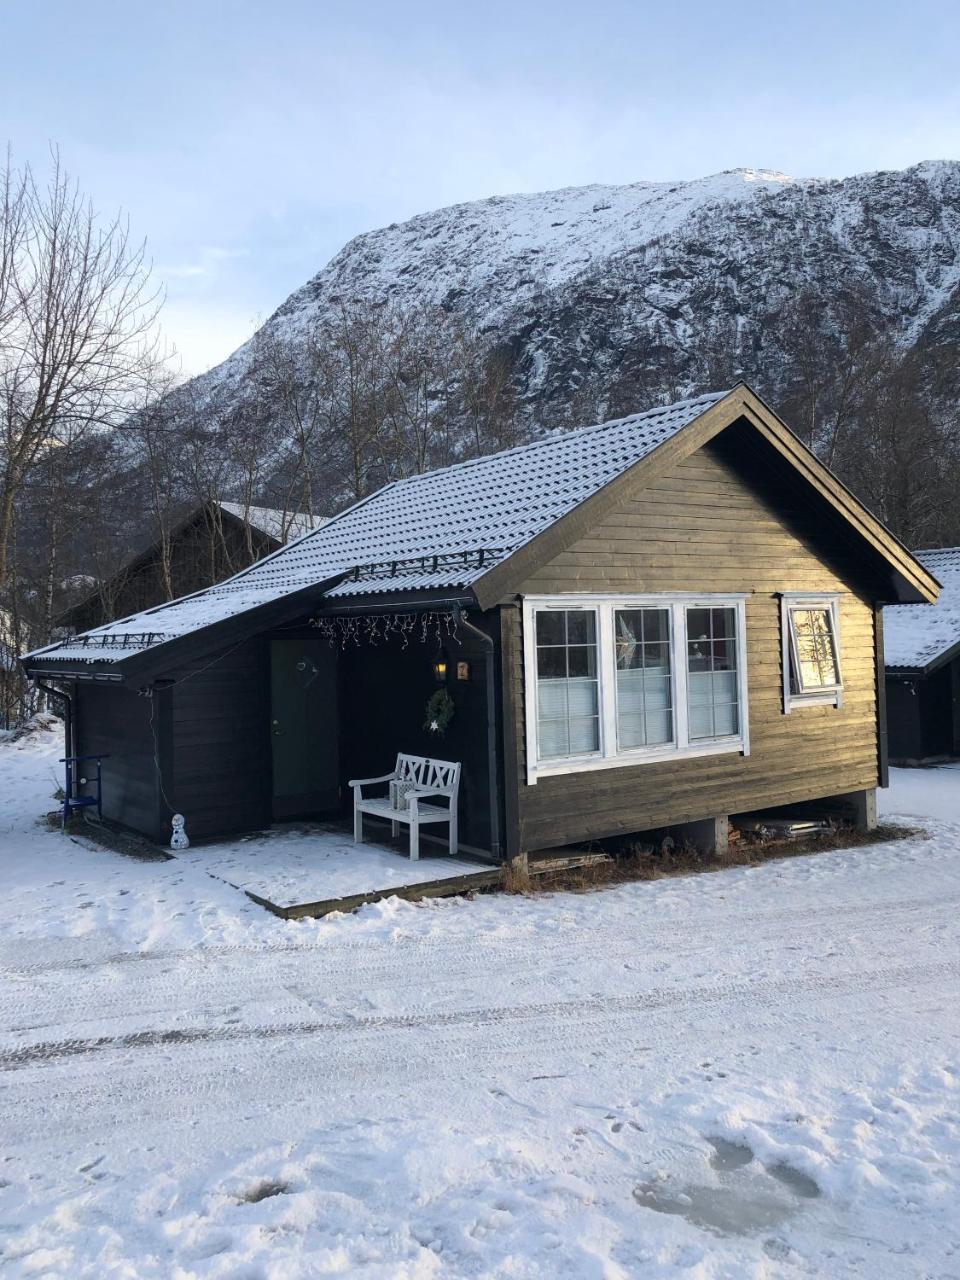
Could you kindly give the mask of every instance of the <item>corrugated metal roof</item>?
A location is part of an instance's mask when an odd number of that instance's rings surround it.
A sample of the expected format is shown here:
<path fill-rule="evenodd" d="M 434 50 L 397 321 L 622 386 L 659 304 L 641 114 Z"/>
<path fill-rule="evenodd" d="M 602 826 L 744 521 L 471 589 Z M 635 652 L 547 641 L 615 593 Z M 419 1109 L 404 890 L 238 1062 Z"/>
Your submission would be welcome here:
<path fill-rule="evenodd" d="M 922 670 L 960 643 L 960 546 L 915 552 L 915 556 L 942 585 L 940 596 L 935 605 L 917 604 L 887 606 L 884 610 L 884 638 L 885 664 L 888 669 Z"/>
<path fill-rule="evenodd" d="M 441 588 L 465 588 L 688 425 L 728 393 L 720 391 L 537 441 L 531 444 L 396 481 L 234 577 L 194 595 L 137 614 L 87 633 L 79 645 L 76 638 L 37 652 L 48 662 L 117 662 L 134 648 L 140 652 L 342 574 L 345 580 L 326 594 L 333 599 L 362 594 Z"/>

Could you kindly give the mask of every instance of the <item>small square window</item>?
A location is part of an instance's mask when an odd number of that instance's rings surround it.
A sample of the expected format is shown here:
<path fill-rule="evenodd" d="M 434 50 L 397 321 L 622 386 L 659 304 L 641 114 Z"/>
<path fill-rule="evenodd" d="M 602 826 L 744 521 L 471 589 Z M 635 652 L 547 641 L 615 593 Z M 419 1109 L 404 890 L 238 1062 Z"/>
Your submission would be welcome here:
<path fill-rule="evenodd" d="M 795 597 L 783 599 L 785 709 L 789 711 L 791 703 L 814 702 L 827 702 L 839 705 L 842 686 L 838 642 L 838 616 L 836 600 Z"/>

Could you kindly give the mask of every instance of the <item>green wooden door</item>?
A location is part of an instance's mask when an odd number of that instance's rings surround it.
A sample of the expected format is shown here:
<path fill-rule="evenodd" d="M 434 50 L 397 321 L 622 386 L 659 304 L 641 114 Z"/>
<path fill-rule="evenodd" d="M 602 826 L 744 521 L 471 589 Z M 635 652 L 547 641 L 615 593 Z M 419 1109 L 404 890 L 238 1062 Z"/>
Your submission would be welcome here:
<path fill-rule="evenodd" d="M 271 730 L 273 773 L 273 815 L 275 819 L 331 814 L 339 810 L 337 676 L 336 653 L 325 640 L 318 637 L 273 639 L 271 647 Z"/>

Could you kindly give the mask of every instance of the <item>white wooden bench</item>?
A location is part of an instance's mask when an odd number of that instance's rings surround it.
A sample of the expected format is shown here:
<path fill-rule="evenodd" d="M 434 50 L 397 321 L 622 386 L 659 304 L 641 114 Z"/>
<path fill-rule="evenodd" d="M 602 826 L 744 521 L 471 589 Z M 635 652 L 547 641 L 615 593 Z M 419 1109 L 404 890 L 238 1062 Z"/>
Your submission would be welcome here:
<path fill-rule="evenodd" d="M 458 846 L 457 807 L 461 764 L 400 753 L 393 773 L 373 778 L 350 780 L 354 795 L 354 843 L 363 843 L 362 821 L 364 813 L 390 820 L 392 835 L 396 836 L 401 822 L 410 826 L 410 859 L 419 859 L 419 830 L 422 825 L 446 822 L 449 826 L 449 853 L 456 854 Z M 383 783 L 400 785 L 389 788 L 387 796 L 363 797 L 363 787 Z M 424 801 L 444 798 L 448 801 L 447 807 Z"/>

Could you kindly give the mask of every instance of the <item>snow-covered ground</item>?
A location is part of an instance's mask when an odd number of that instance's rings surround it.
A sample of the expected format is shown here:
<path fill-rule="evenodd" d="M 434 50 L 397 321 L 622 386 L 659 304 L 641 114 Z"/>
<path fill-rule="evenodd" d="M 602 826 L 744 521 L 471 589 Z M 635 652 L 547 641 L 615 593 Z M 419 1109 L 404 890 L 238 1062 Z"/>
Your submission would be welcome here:
<path fill-rule="evenodd" d="M 10 1276 L 273 1280 L 335 1275 L 413 1280 L 677 1277 L 855 1277 L 942 1280 L 960 1275 L 960 1063 L 957 1010 L 960 879 L 960 770 L 897 771 L 883 809 L 925 824 L 930 837 L 785 860 L 755 868 L 527 900 L 497 895 L 412 906 L 395 900 L 323 922 L 282 923 L 192 862 L 139 862 L 38 827 L 36 817 L 49 806 L 59 742 L 43 736 L 0 746 L 0 852 L 4 873 L 0 941 L 0 1272 Z"/>

